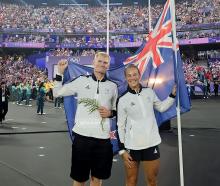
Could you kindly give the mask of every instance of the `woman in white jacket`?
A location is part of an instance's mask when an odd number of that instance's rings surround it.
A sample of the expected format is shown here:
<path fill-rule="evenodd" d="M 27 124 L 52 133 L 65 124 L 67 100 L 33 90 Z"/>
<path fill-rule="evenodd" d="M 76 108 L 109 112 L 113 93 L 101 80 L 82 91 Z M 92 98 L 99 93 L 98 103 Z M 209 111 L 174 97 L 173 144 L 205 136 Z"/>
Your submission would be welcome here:
<path fill-rule="evenodd" d="M 125 70 L 125 76 L 128 83 L 128 88 L 126 92 L 119 98 L 117 107 L 117 111 L 118 115 L 117 120 L 118 130 L 120 142 L 120 149 L 119 153 L 122 157 L 124 161 L 126 173 L 126 186 L 136 186 L 137 182 L 138 171 L 140 162 L 142 162 L 144 170 L 145 178 L 147 186 L 157 186 L 157 177 L 159 169 L 159 161 L 160 155 L 158 146 L 161 142 L 161 139 L 158 130 L 156 119 L 154 113 L 154 109 L 163 112 L 170 108 L 174 104 L 175 100 L 176 92 L 176 86 L 174 86 L 172 92 L 169 97 L 162 101 L 158 98 L 154 91 L 150 88 L 145 88 L 141 86 L 140 82 L 140 73 L 138 69 L 135 65 L 129 65 Z"/>

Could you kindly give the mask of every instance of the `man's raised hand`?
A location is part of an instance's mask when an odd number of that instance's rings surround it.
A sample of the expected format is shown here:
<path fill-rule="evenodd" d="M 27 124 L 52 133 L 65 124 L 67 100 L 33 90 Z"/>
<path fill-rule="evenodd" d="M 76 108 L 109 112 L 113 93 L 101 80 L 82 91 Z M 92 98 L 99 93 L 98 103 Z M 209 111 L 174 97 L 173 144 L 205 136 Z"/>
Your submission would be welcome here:
<path fill-rule="evenodd" d="M 64 74 L 64 72 L 68 65 L 68 61 L 65 59 L 61 59 L 58 63 L 58 73 L 60 74 Z"/>

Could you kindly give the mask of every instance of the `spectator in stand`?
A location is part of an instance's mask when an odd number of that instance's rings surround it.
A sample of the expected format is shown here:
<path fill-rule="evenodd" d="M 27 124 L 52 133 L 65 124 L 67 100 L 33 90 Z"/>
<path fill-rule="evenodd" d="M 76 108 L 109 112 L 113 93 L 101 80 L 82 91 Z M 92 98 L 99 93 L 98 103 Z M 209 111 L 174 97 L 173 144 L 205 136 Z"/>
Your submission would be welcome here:
<path fill-rule="evenodd" d="M 217 81 L 215 81 L 214 84 L 214 90 L 215 96 L 218 96 L 218 93 L 219 85 Z"/>
<path fill-rule="evenodd" d="M 33 106 L 30 104 L 31 92 L 32 88 L 30 84 L 28 83 L 30 82 L 27 82 L 25 87 L 26 91 L 26 100 L 25 105 L 28 106 Z"/>
<path fill-rule="evenodd" d="M 62 98 L 61 97 L 57 97 L 55 98 L 54 107 L 57 108 L 61 108 L 61 104 Z"/>
<path fill-rule="evenodd" d="M 45 87 L 44 82 L 41 82 L 38 89 L 37 106 L 38 104 L 37 110 L 37 114 L 40 115 L 44 115 L 47 113 L 43 112 L 45 99 L 46 99 L 46 91 Z"/>
<path fill-rule="evenodd" d="M 8 111 L 8 101 L 10 94 L 8 87 L 7 87 L 5 82 L 4 81 L 0 83 L 1 87 L 0 88 L 0 122 L 2 125 L 2 121 L 5 120 L 5 117 Z"/>

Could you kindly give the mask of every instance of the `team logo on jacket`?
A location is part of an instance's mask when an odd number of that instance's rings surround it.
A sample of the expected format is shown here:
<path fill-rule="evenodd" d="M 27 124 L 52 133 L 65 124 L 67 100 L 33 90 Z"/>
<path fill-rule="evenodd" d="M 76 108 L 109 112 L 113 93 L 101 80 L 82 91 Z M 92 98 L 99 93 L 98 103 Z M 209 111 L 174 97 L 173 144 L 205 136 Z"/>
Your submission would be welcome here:
<path fill-rule="evenodd" d="M 135 106 L 135 104 L 136 103 L 132 102 L 131 101 L 130 106 Z"/>
<path fill-rule="evenodd" d="M 89 89 L 90 89 L 90 86 L 88 85 L 84 88 Z"/>

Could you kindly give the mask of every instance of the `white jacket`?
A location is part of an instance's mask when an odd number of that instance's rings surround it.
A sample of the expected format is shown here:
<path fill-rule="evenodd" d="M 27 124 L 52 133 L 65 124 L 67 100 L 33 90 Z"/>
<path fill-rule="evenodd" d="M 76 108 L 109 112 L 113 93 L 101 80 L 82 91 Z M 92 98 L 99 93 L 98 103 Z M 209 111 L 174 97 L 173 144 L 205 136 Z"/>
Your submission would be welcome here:
<path fill-rule="evenodd" d="M 161 143 L 161 139 L 158 130 L 158 128 L 154 112 L 154 108 L 159 111 L 162 112 L 166 111 L 169 107 L 171 107 L 176 99 L 169 97 L 163 101 L 160 101 L 154 91 L 150 88 L 143 88 L 141 87 L 140 91 L 141 92 L 137 93 L 129 88 L 125 94 L 119 98 L 117 110 L 117 120 L 118 130 L 120 141 L 125 147 L 127 149 L 137 150 L 144 149 L 157 145 Z"/>
<path fill-rule="evenodd" d="M 54 88 L 53 92 L 55 97 L 59 97 L 68 96 L 76 94 L 78 100 L 83 98 L 87 98 L 96 99 L 100 105 L 105 107 L 110 110 L 116 110 L 116 104 L 118 92 L 117 91 L 117 85 L 109 80 L 105 77 L 102 81 L 98 81 L 94 75 L 88 76 L 81 76 L 77 78 L 68 84 L 62 85 L 62 82 L 56 82 Z M 76 133 L 85 136 L 103 139 L 108 139 L 110 130 L 110 118 L 104 118 L 103 121 L 104 130 L 102 130 L 101 121 L 102 119 L 98 111 L 96 110 L 90 114 L 88 107 L 83 104 L 78 104 L 75 117 L 75 124 L 72 130 Z"/>

